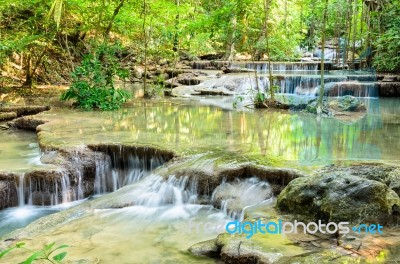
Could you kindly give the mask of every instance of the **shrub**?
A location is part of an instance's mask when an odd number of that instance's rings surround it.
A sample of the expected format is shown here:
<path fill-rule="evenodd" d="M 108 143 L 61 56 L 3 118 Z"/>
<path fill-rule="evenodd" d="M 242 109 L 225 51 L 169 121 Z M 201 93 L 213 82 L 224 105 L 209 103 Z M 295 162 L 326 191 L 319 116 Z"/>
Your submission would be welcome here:
<path fill-rule="evenodd" d="M 130 96 L 128 92 L 121 90 L 115 88 L 113 79 L 116 75 L 121 78 L 126 78 L 129 72 L 120 67 L 117 56 L 122 47 L 118 44 L 108 45 L 103 43 L 98 46 L 93 53 L 87 54 L 83 59 L 80 66 L 76 68 L 72 75 L 72 83 L 69 89 L 61 95 L 61 100 L 76 100 L 76 105 L 80 108 L 88 110 L 94 109 L 107 110 L 112 110 L 119 109 L 123 103 L 125 103 Z"/>

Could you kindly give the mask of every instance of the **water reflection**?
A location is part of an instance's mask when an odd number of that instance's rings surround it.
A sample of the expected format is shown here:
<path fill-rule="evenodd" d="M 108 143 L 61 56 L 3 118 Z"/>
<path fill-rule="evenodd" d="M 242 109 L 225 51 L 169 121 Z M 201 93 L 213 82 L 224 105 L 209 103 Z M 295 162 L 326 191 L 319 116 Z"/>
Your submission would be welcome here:
<path fill-rule="evenodd" d="M 40 156 L 41 156 L 38 144 L 37 143 L 37 138 L 35 132 L 17 131 L 0 131 L 0 171 L 22 171 L 34 168 L 39 166 L 43 166 L 40 161 Z"/>
<path fill-rule="evenodd" d="M 183 153 L 198 153 L 208 151 L 219 152 L 230 155 L 239 155 L 266 163 L 272 160 L 282 160 L 301 165 L 324 164 L 340 160 L 378 160 L 395 161 L 400 155 L 400 141 L 399 110 L 397 100 L 370 99 L 366 102 L 368 109 L 368 114 L 356 123 L 346 124 L 334 119 L 323 119 L 319 121 L 314 116 L 300 113 L 287 113 L 267 111 L 246 112 L 228 111 L 209 106 L 192 106 L 193 101 L 159 101 L 133 102 L 131 107 L 117 112 L 86 112 L 58 110 L 42 114 L 57 121 L 45 126 L 39 136 L 46 144 L 64 146 L 86 143 L 125 143 L 153 145 Z"/>

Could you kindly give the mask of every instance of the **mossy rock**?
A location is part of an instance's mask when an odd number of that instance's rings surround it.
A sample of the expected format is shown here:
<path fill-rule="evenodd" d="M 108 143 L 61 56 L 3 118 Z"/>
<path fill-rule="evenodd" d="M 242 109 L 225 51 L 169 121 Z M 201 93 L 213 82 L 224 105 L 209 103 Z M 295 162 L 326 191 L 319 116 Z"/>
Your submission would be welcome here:
<path fill-rule="evenodd" d="M 353 96 L 347 95 L 346 96 L 340 97 L 329 102 L 329 108 L 330 108 L 336 111 L 354 112 L 355 111 L 362 111 L 366 110 L 365 105 L 357 98 Z"/>
<path fill-rule="evenodd" d="M 398 195 L 385 184 L 379 181 L 373 180 L 352 175 L 344 175 L 332 173 L 329 174 L 298 178 L 291 181 L 278 197 L 277 202 L 277 208 L 282 211 L 295 214 L 301 215 L 312 221 L 316 221 L 321 220 L 325 222 L 332 221 L 338 222 L 343 221 L 347 221 L 355 223 L 360 223 L 364 222 L 371 223 L 389 224 L 399 221 L 399 212 L 400 200 Z"/>

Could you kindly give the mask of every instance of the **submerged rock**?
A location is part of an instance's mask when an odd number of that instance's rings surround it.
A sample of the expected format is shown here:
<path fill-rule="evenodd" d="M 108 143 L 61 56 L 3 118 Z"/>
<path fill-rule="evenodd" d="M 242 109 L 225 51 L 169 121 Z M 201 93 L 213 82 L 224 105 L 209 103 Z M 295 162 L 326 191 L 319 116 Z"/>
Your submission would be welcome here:
<path fill-rule="evenodd" d="M 347 95 L 334 100 L 333 100 L 329 102 L 329 108 L 336 111 L 341 111 L 341 112 L 345 111 L 350 112 L 361 111 L 365 111 L 366 109 L 364 104 L 357 98 L 352 96 Z"/>
<path fill-rule="evenodd" d="M 400 204 L 400 200 L 398 194 L 387 184 L 387 180 L 381 179 L 376 179 L 377 175 L 372 176 L 367 174 L 357 173 L 352 173 L 352 170 L 346 172 L 342 170 L 330 170 L 324 169 L 321 174 L 310 177 L 302 177 L 291 181 L 285 189 L 280 194 L 277 201 L 277 208 L 282 211 L 300 215 L 309 220 L 315 221 L 319 220 L 326 221 L 373 222 L 383 224 L 390 224 L 395 223 L 400 220 L 399 208 Z M 390 174 L 390 177 L 397 177 L 396 175 Z"/>

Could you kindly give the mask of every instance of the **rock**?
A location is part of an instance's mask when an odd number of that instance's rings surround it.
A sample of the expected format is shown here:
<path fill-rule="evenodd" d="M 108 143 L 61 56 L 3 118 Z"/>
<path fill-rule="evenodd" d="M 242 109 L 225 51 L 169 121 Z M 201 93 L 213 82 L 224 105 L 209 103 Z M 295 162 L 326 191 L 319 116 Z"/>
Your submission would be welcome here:
<path fill-rule="evenodd" d="M 17 117 L 25 116 L 26 115 L 32 115 L 37 114 L 41 112 L 50 110 L 50 107 L 48 106 L 11 106 L 7 107 L 4 107 L 0 108 L 0 114 L 1 112 L 6 113 L 10 113 L 15 112 L 17 115 Z"/>
<path fill-rule="evenodd" d="M 380 97 L 400 97 L 400 82 L 378 82 L 378 86 L 379 94 Z"/>
<path fill-rule="evenodd" d="M 194 61 L 190 63 L 190 66 L 194 69 L 199 69 L 216 70 L 220 70 L 222 66 L 229 67 L 230 63 L 231 62 L 223 61 Z"/>
<path fill-rule="evenodd" d="M 0 124 L 0 129 L 3 130 L 8 130 L 10 127 L 6 124 L 2 124 L 1 126 Z"/>
<path fill-rule="evenodd" d="M 317 108 L 318 104 L 317 99 L 313 99 L 308 102 L 305 109 L 306 109 L 306 111 L 310 113 L 317 114 Z M 322 106 L 322 113 L 327 114 L 329 113 L 329 109 L 328 109 L 326 101 L 324 99 Z"/>
<path fill-rule="evenodd" d="M 213 240 L 209 240 L 198 243 L 191 246 L 188 250 L 191 254 L 198 256 L 204 256 L 212 258 L 219 258 L 220 254 L 220 248 L 216 243 L 216 239 L 211 239 Z"/>
<path fill-rule="evenodd" d="M 398 221 L 400 217 L 395 213 L 400 204 L 400 200 L 396 192 L 380 181 L 370 179 L 365 175 L 356 175 L 342 172 L 338 170 L 326 173 L 321 173 L 311 177 L 303 177 L 295 179 L 289 183 L 287 187 L 279 194 L 277 201 L 277 208 L 284 212 L 298 214 L 309 220 L 316 221 L 321 220 L 325 222 L 332 221 L 338 222 L 342 221 L 357 222 L 373 222 L 383 224 L 388 224 Z"/>
<path fill-rule="evenodd" d="M 246 53 L 236 53 L 234 57 L 234 60 L 237 61 L 248 61 L 252 59 L 252 56 L 250 54 Z"/>
<path fill-rule="evenodd" d="M 190 70 L 175 68 L 168 68 L 163 71 L 167 74 L 168 74 L 168 78 L 172 78 L 176 77 L 181 74 L 185 73 L 189 73 L 191 72 Z"/>
<path fill-rule="evenodd" d="M 392 165 L 380 164 L 367 164 L 362 163 L 349 166 L 339 166 L 335 165 L 327 166 L 318 171 L 319 174 L 336 173 L 344 174 L 352 177 L 352 176 L 364 178 L 381 182 L 385 184 L 394 191 L 400 196 L 400 168 L 396 166 Z"/>
<path fill-rule="evenodd" d="M 168 65 L 169 63 L 167 59 L 160 59 L 158 62 L 159 65 L 162 66 Z"/>
<path fill-rule="evenodd" d="M 16 118 L 17 118 L 17 113 L 15 112 L 11 112 L 1 113 L 0 111 L 0 121 L 9 120 Z"/>
<path fill-rule="evenodd" d="M 349 95 L 345 95 L 347 96 L 340 97 L 337 99 L 331 100 L 328 105 L 333 110 L 342 112 L 346 111 L 347 112 L 366 111 L 365 105 L 357 98 Z"/>
<path fill-rule="evenodd" d="M 15 174 L 11 173 L 4 173 L 0 172 L 0 209 L 5 209 L 3 208 L 17 206 L 18 204 L 18 197 L 17 190 L 15 186 L 19 176 Z"/>
<path fill-rule="evenodd" d="M 215 88 L 209 89 L 211 88 L 207 88 L 201 87 L 203 88 L 197 88 L 193 90 L 197 93 L 192 95 L 207 95 L 218 96 L 216 95 L 223 96 L 231 96 L 235 94 L 233 93 L 228 90 L 224 88 Z"/>
<path fill-rule="evenodd" d="M 191 54 L 190 53 L 190 52 L 184 50 L 180 50 L 178 51 L 180 59 L 181 60 L 187 60 L 191 61 L 198 60 L 200 59 L 195 56 Z"/>
<path fill-rule="evenodd" d="M 132 72 L 131 76 L 134 78 L 138 79 L 142 79 L 144 73 L 144 69 L 143 68 L 138 66 L 134 66 L 132 70 Z"/>
<path fill-rule="evenodd" d="M 8 123 L 8 126 L 12 128 L 22 129 L 25 130 L 32 131 L 36 131 L 37 126 L 38 126 L 45 123 L 45 121 L 33 118 L 27 117 L 20 117 Z"/>
<path fill-rule="evenodd" d="M 169 87 L 176 87 L 180 85 L 196 85 L 200 84 L 201 81 L 198 79 L 196 78 L 200 75 L 196 73 L 188 72 L 190 73 L 184 73 L 180 74 L 176 77 L 168 80 L 165 82 L 167 83 Z"/>
<path fill-rule="evenodd" d="M 208 54 L 200 56 L 198 57 L 202 60 L 219 60 L 223 58 L 224 54 L 225 53 L 214 53 L 212 54 Z"/>
<path fill-rule="evenodd" d="M 398 168 L 390 172 L 387 176 L 386 181 L 385 179 L 386 184 L 400 196 L 400 168 Z"/>
<path fill-rule="evenodd" d="M 396 82 L 397 78 L 396 76 L 392 75 L 385 75 L 383 79 L 382 78 L 382 82 Z"/>
<path fill-rule="evenodd" d="M 175 88 L 181 86 L 181 84 L 177 82 L 178 81 L 174 78 L 170 79 L 169 79 L 164 82 L 165 87 L 170 88 Z"/>
<path fill-rule="evenodd" d="M 225 73 L 241 73 L 254 72 L 254 70 L 250 69 L 242 68 L 238 68 L 228 67 L 230 68 L 223 66 L 225 67 L 221 67 L 221 70 Z"/>
<path fill-rule="evenodd" d="M 284 238 L 277 238 L 270 234 L 254 235 L 251 239 L 247 239 L 244 235 L 230 235 L 225 233 L 220 235 L 215 239 L 196 244 L 188 250 L 193 254 L 204 256 L 212 256 L 216 258 L 220 258 L 223 263 L 240 264 L 265 264 L 276 263 L 285 256 L 289 256 L 294 253 L 300 254 L 305 252 L 299 246 L 289 245 L 290 241 Z M 200 248 L 204 245 L 204 249 Z"/>

